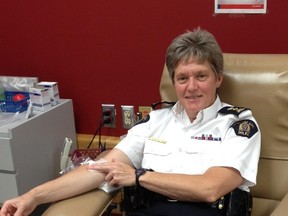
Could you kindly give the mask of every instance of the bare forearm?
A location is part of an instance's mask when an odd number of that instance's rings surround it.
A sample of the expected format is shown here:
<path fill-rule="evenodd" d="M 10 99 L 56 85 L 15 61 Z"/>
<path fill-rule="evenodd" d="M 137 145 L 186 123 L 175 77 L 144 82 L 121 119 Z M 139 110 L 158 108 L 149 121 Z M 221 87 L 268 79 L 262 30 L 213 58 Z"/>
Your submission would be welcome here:
<path fill-rule="evenodd" d="M 43 184 L 35 188 L 28 192 L 29 195 L 32 195 L 37 204 L 38 205 L 43 203 L 47 203 L 56 201 L 77 195 L 88 191 L 98 187 L 104 180 L 104 174 L 98 172 L 87 170 L 86 164 L 68 173 L 61 177 Z"/>

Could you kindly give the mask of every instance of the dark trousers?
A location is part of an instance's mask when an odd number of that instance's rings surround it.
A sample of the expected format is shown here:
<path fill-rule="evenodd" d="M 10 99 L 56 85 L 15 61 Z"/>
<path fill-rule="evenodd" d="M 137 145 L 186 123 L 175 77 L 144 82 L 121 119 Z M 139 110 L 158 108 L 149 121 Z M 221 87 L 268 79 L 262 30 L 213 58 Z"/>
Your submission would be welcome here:
<path fill-rule="evenodd" d="M 203 203 L 178 202 L 159 201 L 155 202 L 153 202 L 149 208 L 145 208 L 134 210 L 131 216 L 220 216 L 222 215 L 220 211 L 216 208 L 212 208 L 210 205 Z"/>

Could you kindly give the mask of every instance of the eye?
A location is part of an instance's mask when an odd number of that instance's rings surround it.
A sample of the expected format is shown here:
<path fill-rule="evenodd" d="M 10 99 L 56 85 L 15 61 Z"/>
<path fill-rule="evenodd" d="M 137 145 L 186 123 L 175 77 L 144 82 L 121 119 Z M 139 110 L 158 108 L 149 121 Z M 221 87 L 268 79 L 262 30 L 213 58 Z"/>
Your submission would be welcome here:
<path fill-rule="evenodd" d="M 208 78 L 208 74 L 204 73 L 201 73 L 197 75 L 197 79 L 200 81 L 204 81 Z"/>
<path fill-rule="evenodd" d="M 181 84 L 184 84 L 186 81 L 187 83 L 188 77 L 184 76 L 178 76 L 180 77 L 176 77 L 176 81 Z"/>

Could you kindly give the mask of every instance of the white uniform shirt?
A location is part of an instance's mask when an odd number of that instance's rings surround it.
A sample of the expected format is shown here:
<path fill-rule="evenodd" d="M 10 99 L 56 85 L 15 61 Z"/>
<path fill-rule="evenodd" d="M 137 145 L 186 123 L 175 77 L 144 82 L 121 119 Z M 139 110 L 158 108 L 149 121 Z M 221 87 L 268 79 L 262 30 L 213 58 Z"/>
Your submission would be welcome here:
<path fill-rule="evenodd" d="M 215 166 L 233 167 L 239 171 L 242 176 L 246 181 L 239 188 L 243 190 L 249 191 L 248 187 L 256 184 L 256 179 L 260 149 L 260 133 L 259 128 L 249 109 L 236 108 L 224 103 L 222 103 L 218 96 L 213 105 L 199 112 L 196 118 L 192 124 L 182 106 L 178 103 L 172 108 L 164 108 L 160 110 L 151 111 L 148 117 L 142 123 L 138 124 L 128 131 L 126 138 L 121 141 L 116 147 L 124 152 L 129 158 L 137 169 L 141 167 L 154 170 L 155 172 L 189 174 L 202 174 L 209 168 Z M 224 107 L 224 111 L 218 112 Z"/>

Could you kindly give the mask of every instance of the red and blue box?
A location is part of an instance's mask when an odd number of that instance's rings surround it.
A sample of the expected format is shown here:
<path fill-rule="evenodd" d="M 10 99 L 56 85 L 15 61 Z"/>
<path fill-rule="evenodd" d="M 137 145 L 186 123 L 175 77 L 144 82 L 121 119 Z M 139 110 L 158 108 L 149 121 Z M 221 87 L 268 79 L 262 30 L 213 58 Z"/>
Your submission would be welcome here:
<path fill-rule="evenodd" d="M 0 112 L 11 112 L 13 113 L 26 111 L 28 107 L 29 103 L 29 92 L 5 91 L 5 100 L 0 100 Z M 22 94 L 26 97 L 24 99 L 18 100 L 13 100 L 13 96 L 17 95 L 18 94 Z"/>

